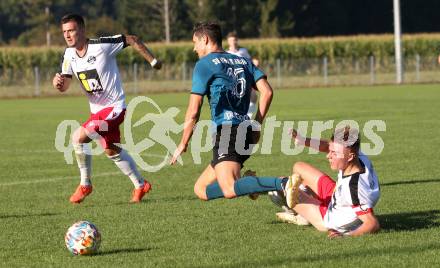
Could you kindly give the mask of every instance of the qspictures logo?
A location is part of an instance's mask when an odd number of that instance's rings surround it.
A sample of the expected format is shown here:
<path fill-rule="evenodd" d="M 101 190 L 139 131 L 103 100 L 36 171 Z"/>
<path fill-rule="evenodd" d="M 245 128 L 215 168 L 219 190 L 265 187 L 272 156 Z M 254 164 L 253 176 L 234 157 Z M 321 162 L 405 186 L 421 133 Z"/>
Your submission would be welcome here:
<path fill-rule="evenodd" d="M 263 126 L 254 121 L 245 121 L 238 126 L 235 150 L 241 154 L 260 154 L 264 155 L 281 154 L 288 156 L 298 155 L 302 153 L 317 154 L 318 150 L 312 149 L 319 147 L 319 141 L 324 133 L 337 128 L 343 128 L 347 126 L 360 132 L 362 137 L 361 150 L 365 155 L 378 155 L 384 150 L 385 144 L 378 132 L 386 132 L 386 123 L 382 120 L 368 120 L 362 125 L 353 120 L 342 120 L 338 122 L 334 120 L 320 121 L 278 121 L 274 115 L 265 119 Z M 129 102 L 123 127 L 124 131 L 125 143 L 116 145 L 129 152 L 139 167 L 148 172 L 157 172 L 167 165 L 170 157 L 177 148 L 177 143 L 172 137 L 176 137 L 183 132 L 184 123 L 177 123 L 176 118 L 181 111 L 176 107 L 170 107 L 163 109 L 152 99 L 145 96 L 139 96 L 134 98 Z M 201 120 L 196 124 L 188 150 L 192 157 L 192 161 L 183 162 L 182 158 L 177 159 L 180 164 L 202 164 L 202 153 L 211 152 L 217 128 L 211 120 Z M 73 165 L 73 156 L 72 133 L 81 126 L 77 120 L 64 120 L 57 127 L 55 139 L 55 148 L 64 155 L 65 162 Z M 245 143 L 246 132 L 250 126 L 253 131 L 262 131 L 259 143 L 250 145 L 246 150 Z M 148 124 L 148 132 L 142 134 L 142 139 L 135 143 L 134 133 L 139 140 L 139 133 L 132 132 L 144 124 Z M 163 155 L 149 154 L 149 149 L 158 145 L 163 148 Z M 145 110 L 145 105 L 154 112 L 145 113 L 140 119 L 133 123 L 134 113 L 138 114 Z M 318 143 L 306 148 L 301 141 L 301 137 L 312 137 L 312 143 Z M 104 151 L 100 146 L 94 145 L 89 153 L 93 155 L 101 155 Z M 229 134 L 221 132 L 220 143 L 228 144 Z M 158 163 L 148 163 L 146 156 L 153 155 L 161 161 Z M 99 131 L 107 131 L 106 121 L 94 122 L 99 125 Z M 103 137 L 96 133 L 88 133 L 91 138 L 96 141 Z M 297 139 L 292 139 L 292 130 L 296 131 Z M 277 129 L 281 130 L 281 134 L 275 134 Z M 279 144 L 280 148 L 275 148 L 274 144 Z"/>

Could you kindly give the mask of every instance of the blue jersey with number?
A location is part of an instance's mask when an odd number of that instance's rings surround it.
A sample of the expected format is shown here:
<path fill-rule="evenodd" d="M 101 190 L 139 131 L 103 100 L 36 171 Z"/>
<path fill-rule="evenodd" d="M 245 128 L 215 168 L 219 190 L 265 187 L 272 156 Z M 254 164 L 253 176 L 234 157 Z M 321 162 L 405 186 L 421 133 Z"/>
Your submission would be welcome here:
<path fill-rule="evenodd" d="M 250 119 L 247 115 L 250 101 L 251 89 L 255 87 L 257 81 L 266 75 L 249 60 L 245 58 L 224 52 L 215 52 L 207 55 L 200 59 L 196 64 L 193 73 L 191 93 L 203 96 L 207 96 L 209 101 L 212 119 L 216 125 L 227 124 L 237 125 L 244 121 Z"/>

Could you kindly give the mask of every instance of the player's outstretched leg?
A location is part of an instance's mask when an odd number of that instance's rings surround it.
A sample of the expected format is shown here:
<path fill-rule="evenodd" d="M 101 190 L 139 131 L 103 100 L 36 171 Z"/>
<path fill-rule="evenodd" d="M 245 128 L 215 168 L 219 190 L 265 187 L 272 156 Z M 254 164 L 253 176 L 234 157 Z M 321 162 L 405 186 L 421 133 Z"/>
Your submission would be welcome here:
<path fill-rule="evenodd" d="M 93 189 L 90 178 L 91 178 L 91 155 L 90 148 L 88 143 L 90 140 L 87 136 L 83 128 L 78 128 L 80 129 L 76 130 L 73 136 L 73 145 L 78 166 L 80 173 L 80 177 L 81 179 L 80 184 L 72 195 L 69 200 L 72 203 L 80 203 L 90 194 L 91 194 Z"/>
<path fill-rule="evenodd" d="M 210 200 L 220 198 L 235 198 L 235 197 L 253 194 L 264 193 L 271 191 L 284 191 L 289 190 L 286 188 L 289 178 L 267 177 L 260 177 L 246 176 L 248 177 L 243 177 L 234 182 L 232 188 L 226 190 L 220 186 L 219 182 L 215 182 L 211 184 L 206 188 L 206 192 L 207 200 Z M 224 194 L 225 190 L 227 193 L 226 195 Z"/>
<path fill-rule="evenodd" d="M 258 193 L 263 193 L 271 191 L 284 191 L 284 189 L 287 184 L 288 178 L 268 177 L 260 177 L 252 176 L 240 177 L 240 172 L 241 166 L 239 163 L 232 161 L 225 161 L 218 163 L 215 167 L 215 174 L 217 181 L 206 186 L 206 200 L 210 200 L 218 198 L 236 198 L 234 197 Z"/>
<path fill-rule="evenodd" d="M 256 177 L 257 175 L 256 171 L 248 170 L 247 170 L 243 173 L 242 177 L 252 176 Z M 249 194 L 248 197 L 252 200 L 254 200 L 258 199 L 259 195 L 259 193 L 252 193 L 254 194 Z"/>
<path fill-rule="evenodd" d="M 124 174 L 128 176 L 132 182 L 135 188 L 133 192 L 132 197 L 130 202 L 135 203 L 139 203 L 142 199 L 146 193 L 148 193 L 151 189 L 151 185 L 148 181 L 144 180 L 138 171 L 135 163 L 132 157 L 124 150 L 120 149 L 119 153 L 112 154 L 106 148 L 106 152 L 108 156 Z"/>

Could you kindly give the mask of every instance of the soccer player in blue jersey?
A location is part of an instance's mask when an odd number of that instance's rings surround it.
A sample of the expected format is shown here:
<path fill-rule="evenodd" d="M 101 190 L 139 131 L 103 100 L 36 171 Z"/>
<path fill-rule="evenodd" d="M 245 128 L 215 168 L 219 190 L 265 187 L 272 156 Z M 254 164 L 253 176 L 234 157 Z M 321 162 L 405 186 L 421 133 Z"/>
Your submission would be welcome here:
<path fill-rule="evenodd" d="M 261 177 L 251 176 L 240 177 L 240 171 L 244 162 L 249 158 L 253 145 L 259 140 L 259 131 L 252 131 L 252 123 L 247 114 L 249 106 L 251 91 L 253 87 L 260 92 L 260 101 L 255 120 L 261 125 L 267 113 L 272 100 L 273 93 L 264 73 L 259 69 L 248 59 L 227 53 L 222 49 L 222 35 L 220 25 L 213 23 L 199 23 L 194 26 L 193 35 L 194 51 L 198 54 L 199 60 L 196 64 L 193 72 L 192 89 L 186 114 L 183 134 L 181 141 L 171 159 L 171 164 L 175 163 L 179 156 L 186 150 L 201 112 L 204 96 L 207 96 L 210 105 L 212 121 L 216 126 L 216 137 L 213 152 L 213 159 L 200 176 L 195 184 L 194 190 L 196 195 L 203 200 L 210 200 L 218 198 L 233 198 L 240 196 L 277 190 L 285 192 L 288 203 L 292 203 L 300 183 L 296 178 Z"/>

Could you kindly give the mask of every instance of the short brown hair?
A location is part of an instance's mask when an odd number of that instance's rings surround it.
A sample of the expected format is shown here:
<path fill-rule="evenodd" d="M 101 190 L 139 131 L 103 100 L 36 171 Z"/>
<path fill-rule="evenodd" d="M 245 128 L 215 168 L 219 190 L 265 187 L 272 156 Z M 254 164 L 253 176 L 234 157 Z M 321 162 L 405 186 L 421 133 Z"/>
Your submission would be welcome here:
<path fill-rule="evenodd" d="M 85 28 L 85 24 L 84 19 L 81 15 L 69 13 L 69 14 L 64 15 L 60 20 L 61 24 L 64 24 L 68 22 L 72 21 L 76 22 L 79 27 L 83 29 Z"/>
<path fill-rule="evenodd" d="M 206 36 L 218 45 L 221 46 L 222 44 L 222 33 L 221 28 L 219 24 L 214 22 L 199 22 L 194 25 L 193 31 L 193 35 L 197 36 L 199 38 L 203 36 Z"/>
<path fill-rule="evenodd" d="M 227 38 L 232 38 L 230 37 L 238 38 L 237 34 L 234 30 L 233 32 L 229 32 L 227 36 Z"/>
<path fill-rule="evenodd" d="M 348 125 L 343 128 L 339 128 L 335 130 L 331 138 L 332 143 L 333 142 L 337 142 L 341 144 L 346 148 L 350 149 L 351 151 L 357 155 L 358 155 L 360 147 L 360 137 L 359 130 L 355 128 L 352 128 Z"/>

